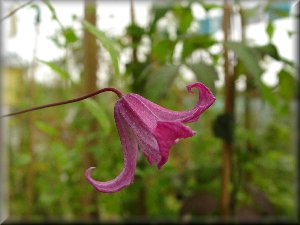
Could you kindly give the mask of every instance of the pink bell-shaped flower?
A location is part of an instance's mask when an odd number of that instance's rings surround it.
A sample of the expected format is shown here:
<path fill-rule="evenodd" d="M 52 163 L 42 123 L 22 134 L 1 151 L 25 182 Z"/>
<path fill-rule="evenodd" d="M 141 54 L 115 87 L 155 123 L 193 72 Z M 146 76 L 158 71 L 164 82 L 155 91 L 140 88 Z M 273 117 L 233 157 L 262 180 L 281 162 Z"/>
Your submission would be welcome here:
<path fill-rule="evenodd" d="M 187 90 L 192 93 L 192 88 L 196 88 L 199 93 L 198 101 L 196 105 L 193 109 L 180 112 L 167 109 L 160 106 L 146 99 L 139 95 L 133 93 L 122 96 L 117 102 L 114 109 L 114 115 L 117 127 L 120 137 L 123 150 L 124 160 L 124 166 L 122 172 L 113 180 L 102 182 L 94 180 L 91 176 L 91 172 L 95 167 L 88 168 L 85 174 L 86 178 L 94 187 L 97 191 L 110 193 L 119 191 L 133 182 L 137 159 L 138 149 L 140 149 L 147 159 L 150 164 L 154 164 L 160 169 L 168 160 L 170 148 L 180 139 L 191 137 L 197 133 L 184 124 L 197 121 L 201 114 L 214 103 L 215 98 L 211 91 L 202 83 L 198 82 L 187 86 Z"/>
<path fill-rule="evenodd" d="M 0 119 L 46 108 L 78 102 L 107 91 L 113 92 L 120 97 L 116 104 L 114 110 L 114 115 L 117 127 L 120 137 L 123 150 L 124 160 L 124 166 L 122 171 L 115 179 L 104 182 L 95 181 L 91 176 L 91 172 L 94 168 L 93 166 L 85 171 L 85 176 L 89 182 L 93 185 L 95 189 L 101 192 L 116 192 L 133 182 L 137 159 L 138 148 L 142 151 L 150 164 L 156 164 L 159 170 L 168 160 L 170 148 L 182 138 L 187 138 L 192 136 L 196 133 L 189 127 L 184 124 L 197 121 L 201 114 L 214 103 L 215 98 L 211 91 L 203 84 L 199 82 L 187 86 L 187 90 L 192 93 L 192 88 L 196 88 L 199 93 L 198 101 L 196 105 L 193 109 L 180 112 L 166 109 L 136 94 L 130 94 L 124 95 L 115 88 L 104 88 L 83 96 L 77 98 L 39 106 L 3 115 L 1 115 Z"/>

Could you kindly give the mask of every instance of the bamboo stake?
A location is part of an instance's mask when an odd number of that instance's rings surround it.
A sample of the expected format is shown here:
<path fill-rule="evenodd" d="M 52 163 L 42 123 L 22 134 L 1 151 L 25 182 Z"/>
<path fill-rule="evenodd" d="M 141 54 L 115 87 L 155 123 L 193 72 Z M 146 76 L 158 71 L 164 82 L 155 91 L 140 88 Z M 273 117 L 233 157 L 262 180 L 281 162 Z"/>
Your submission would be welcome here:
<path fill-rule="evenodd" d="M 96 38 L 85 29 L 84 31 L 83 50 L 84 57 L 83 60 L 83 66 L 84 66 L 82 79 L 83 91 L 85 93 L 94 92 L 97 88 L 97 80 L 98 58 L 98 47 L 96 42 Z M 91 209 L 83 215 L 86 218 L 96 220 L 94 219 L 99 219 L 99 215 L 97 198 L 98 192 L 97 194 L 94 190 L 87 193 L 83 196 L 82 201 L 84 207 Z M 97 21 L 96 14 L 96 0 L 89 0 L 84 2 L 84 16 L 85 20 L 96 26 Z M 91 165 L 95 165 L 94 155 L 90 152 L 85 151 L 83 154 L 83 165 L 85 169 L 90 167 Z M 93 138 L 86 143 L 86 149 L 90 148 L 97 144 L 97 139 Z M 97 123 L 91 121 L 89 128 L 89 133 L 94 133 L 97 129 Z"/>
<path fill-rule="evenodd" d="M 35 166 L 36 162 L 35 145 L 35 129 L 34 125 L 35 117 L 33 114 L 29 114 L 27 118 L 28 118 L 28 149 L 30 156 L 31 161 L 30 162 L 28 166 L 27 176 L 26 183 L 26 201 L 27 205 L 26 212 L 26 217 L 27 219 L 31 217 L 33 213 L 34 190 L 34 186 L 36 175 L 36 170 Z M 38 22 L 36 23 L 35 24 L 35 38 L 33 52 L 33 56 L 32 60 L 31 69 L 29 73 L 30 85 L 29 93 L 30 99 L 35 99 L 36 93 L 35 73 L 36 69 L 36 64 L 35 59 L 37 54 L 37 50 L 39 33 L 39 22 Z"/>
<path fill-rule="evenodd" d="M 222 161 L 222 169 L 221 192 L 221 216 L 224 218 L 228 218 L 230 211 L 230 191 L 231 175 L 232 155 L 232 151 L 233 143 L 228 140 L 224 140 L 222 148 L 223 148 Z M 228 48 L 224 45 L 224 65 L 225 87 L 225 114 L 232 116 L 234 122 L 233 116 L 234 110 L 234 88 L 235 90 L 234 81 L 234 77 L 231 70 L 231 65 L 229 59 Z M 230 6 L 226 0 L 224 0 L 223 13 L 223 23 L 224 43 L 225 43 L 229 40 L 230 28 Z"/>

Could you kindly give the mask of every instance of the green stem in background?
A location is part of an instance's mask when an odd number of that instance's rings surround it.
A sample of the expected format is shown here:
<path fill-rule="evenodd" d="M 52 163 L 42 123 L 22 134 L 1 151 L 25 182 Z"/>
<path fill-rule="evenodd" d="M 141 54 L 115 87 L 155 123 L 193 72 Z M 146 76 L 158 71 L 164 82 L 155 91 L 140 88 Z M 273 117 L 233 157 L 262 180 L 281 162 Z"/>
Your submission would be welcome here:
<path fill-rule="evenodd" d="M 136 44 L 136 40 L 134 36 L 131 37 L 132 47 L 132 62 L 133 64 L 137 63 L 137 48 L 135 44 Z M 134 25 L 135 25 L 135 18 L 134 5 L 133 0 L 131 0 L 130 3 L 130 10 L 131 24 Z"/>
<path fill-rule="evenodd" d="M 12 116 L 28 112 L 46 108 L 62 105 L 76 102 L 81 101 L 85 99 L 89 98 L 104 92 L 109 91 L 113 92 L 120 98 L 122 97 L 122 93 L 121 92 L 114 88 L 104 88 L 99 90 L 98 90 L 89 94 L 76 98 L 64 101 L 48 104 L 31 108 L 16 112 L 4 115 L 1 116 L 1 118 Z"/>
<path fill-rule="evenodd" d="M 29 1 L 21 5 L 15 9 L 13 10 L 5 16 L 4 17 L 0 19 L 0 22 L 2 22 L 6 19 L 12 16 L 18 11 L 30 4 L 35 0 L 30 0 L 32 1 Z"/>
<path fill-rule="evenodd" d="M 65 31 L 65 29 L 63 25 L 60 20 L 59 20 L 55 10 L 54 8 L 49 1 L 50 0 L 43 0 L 43 3 L 46 4 L 46 5 L 51 12 L 52 13 L 52 17 L 55 21 L 56 20 L 62 31 Z"/>

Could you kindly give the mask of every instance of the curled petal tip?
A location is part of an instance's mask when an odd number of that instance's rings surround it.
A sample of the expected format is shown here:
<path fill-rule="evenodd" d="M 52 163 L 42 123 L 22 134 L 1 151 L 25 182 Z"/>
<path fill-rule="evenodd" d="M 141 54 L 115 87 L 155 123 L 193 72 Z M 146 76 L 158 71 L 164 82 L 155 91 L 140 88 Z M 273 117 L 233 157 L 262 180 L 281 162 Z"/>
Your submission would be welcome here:
<path fill-rule="evenodd" d="M 194 93 L 192 89 L 193 88 L 197 86 L 199 87 L 202 86 L 203 88 L 204 85 L 200 82 L 197 82 L 190 84 L 186 86 L 187 89 L 189 93 Z"/>
<path fill-rule="evenodd" d="M 192 87 L 188 86 L 187 85 L 187 89 L 189 93 L 194 94 L 194 90 L 193 92 Z"/>
<path fill-rule="evenodd" d="M 91 178 L 91 174 L 92 170 L 93 170 L 97 167 L 92 167 L 88 168 L 85 172 L 85 177 L 89 180 Z"/>
<path fill-rule="evenodd" d="M 195 94 L 194 93 L 193 88 L 197 88 L 200 93 L 204 95 L 209 106 L 213 104 L 214 103 L 216 99 L 215 97 L 209 88 L 202 83 L 200 82 L 197 82 L 190 84 L 186 86 L 189 93 Z"/>
<path fill-rule="evenodd" d="M 186 86 L 186 87 L 188 91 L 188 92 L 193 93 L 194 93 L 192 89 L 196 87 L 196 88 L 201 89 L 199 88 L 203 88 L 210 91 L 208 88 L 209 87 L 206 87 L 203 83 L 199 82 L 195 82 L 195 83 L 190 84 Z"/>
<path fill-rule="evenodd" d="M 102 182 L 94 180 L 91 176 L 91 173 L 94 168 L 95 170 L 95 167 L 91 167 L 86 170 L 85 175 L 86 178 L 95 189 L 100 192 L 107 193 L 112 193 L 120 191 L 122 189 L 130 184 L 133 180 L 133 178 L 130 182 L 119 179 L 118 178 L 110 181 Z"/>
<path fill-rule="evenodd" d="M 113 193 L 119 191 L 133 182 L 135 168 L 136 166 L 138 146 L 137 142 L 136 137 L 132 135 L 132 132 L 125 121 L 120 113 L 120 100 L 115 107 L 115 117 L 116 123 L 121 140 L 122 147 L 123 151 L 124 161 L 124 165 L 121 173 L 112 180 L 104 181 L 98 181 L 93 179 L 91 175 L 92 170 L 96 167 L 91 167 L 86 170 L 85 176 L 88 181 L 97 191 L 107 193 Z"/>

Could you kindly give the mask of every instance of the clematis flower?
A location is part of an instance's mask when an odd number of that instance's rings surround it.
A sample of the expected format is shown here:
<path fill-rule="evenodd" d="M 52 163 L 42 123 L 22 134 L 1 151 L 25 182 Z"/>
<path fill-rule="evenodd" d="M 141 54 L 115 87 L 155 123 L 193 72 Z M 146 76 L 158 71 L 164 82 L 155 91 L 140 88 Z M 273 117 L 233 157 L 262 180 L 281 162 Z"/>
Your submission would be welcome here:
<path fill-rule="evenodd" d="M 155 164 L 160 169 L 167 161 L 169 156 L 169 152 L 172 146 L 182 138 L 189 138 L 197 133 L 184 124 L 197 121 L 201 114 L 214 103 L 215 98 L 211 92 L 204 84 L 198 82 L 187 86 L 187 90 L 192 93 L 192 88 L 196 88 L 199 93 L 198 101 L 196 105 L 193 109 L 180 112 L 166 109 L 136 94 L 130 94 L 124 95 L 115 88 L 104 88 L 77 98 L 67 100 L 39 106 L 3 115 L 0 116 L 0 119 L 33 111 L 72 103 L 80 101 L 108 91 L 113 92 L 120 97 L 116 104 L 114 110 L 114 115 L 117 127 L 120 137 L 123 150 L 124 160 L 124 166 L 122 171 L 115 179 L 104 182 L 96 181 L 91 177 L 91 173 L 94 167 L 87 169 L 85 175 L 88 181 L 93 185 L 95 189 L 101 192 L 116 192 L 127 186 L 133 182 L 137 160 L 138 148 L 145 156 L 150 164 Z"/>
<path fill-rule="evenodd" d="M 111 193 L 116 192 L 133 183 L 139 149 L 146 157 L 148 162 L 155 165 L 160 169 L 167 161 L 171 147 L 181 139 L 194 136 L 197 133 L 184 124 L 197 121 L 201 114 L 214 103 L 215 98 L 211 91 L 203 84 L 199 82 L 187 86 L 188 92 L 193 93 L 192 88 L 197 89 L 199 93 L 198 102 L 194 108 L 186 111 L 175 111 L 164 108 L 148 100 L 137 94 L 131 93 L 120 97 L 115 106 L 114 111 L 114 116 L 121 141 L 124 158 L 124 167 L 120 174 L 112 180 L 104 182 L 94 180 L 91 176 L 91 172 L 96 167 L 92 167 L 86 170 L 85 175 L 86 179 L 90 182 L 97 191 Z"/>

